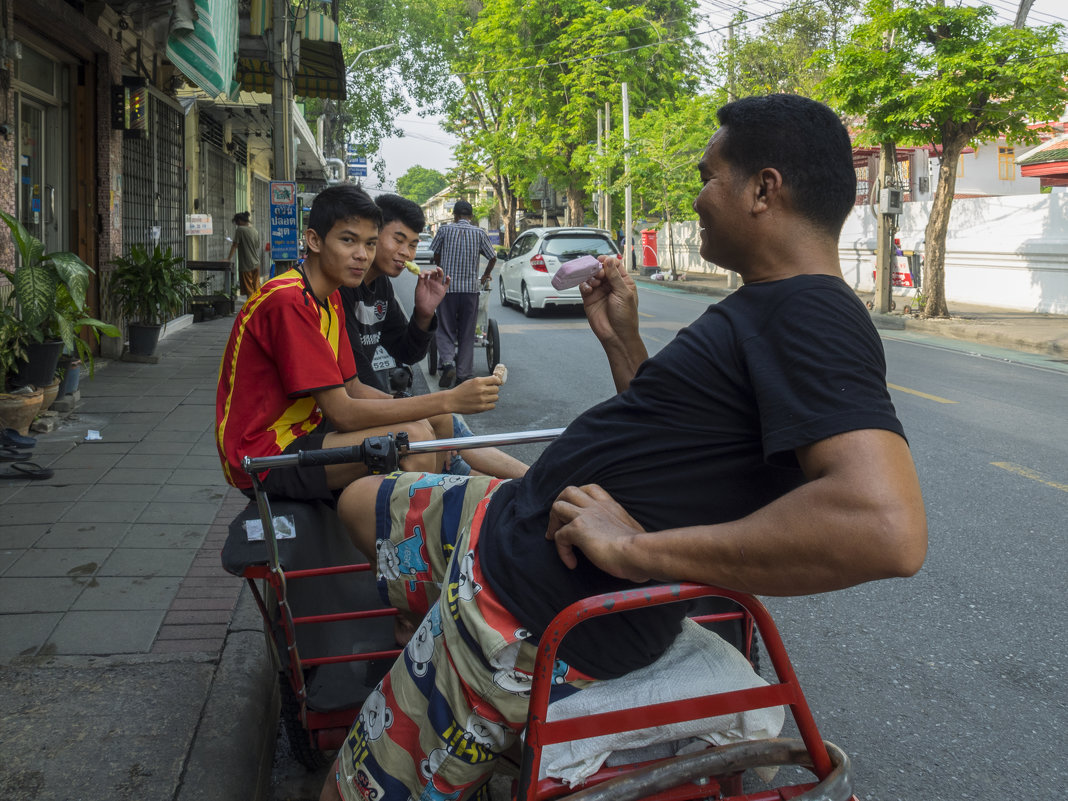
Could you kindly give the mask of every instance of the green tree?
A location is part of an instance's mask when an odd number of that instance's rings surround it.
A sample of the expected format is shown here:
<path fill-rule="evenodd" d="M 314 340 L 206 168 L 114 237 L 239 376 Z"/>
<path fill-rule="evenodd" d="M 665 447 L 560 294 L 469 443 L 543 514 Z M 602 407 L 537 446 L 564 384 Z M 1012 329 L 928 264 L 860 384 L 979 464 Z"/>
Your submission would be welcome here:
<path fill-rule="evenodd" d="M 421 204 L 447 186 L 448 182 L 443 174 L 435 170 L 417 165 L 413 165 L 397 181 L 396 189 L 399 194 L 417 203 Z"/>
<path fill-rule="evenodd" d="M 898 0 L 899 9 L 889 0 L 871 0 L 864 9 L 869 20 L 856 27 L 837 55 L 823 54 L 822 63 L 831 69 L 823 87 L 843 111 L 860 116 L 866 140 L 878 142 L 893 141 L 904 144 L 934 143 L 939 153 L 938 178 L 925 235 L 924 317 L 948 317 L 944 282 L 945 242 L 954 193 L 959 155 L 966 146 L 1005 137 L 1011 143 L 1037 142 L 1037 131 L 1028 128 L 1029 122 L 1059 119 L 1068 101 L 1068 58 L 1059 42 L 1064 28 L 1058 25 L 1021 29 L 995 24 L 991 7 L 955 7 L 914 0 Z"/>
<path fill-rule="evenodd" d="M 671 257 L 671 271 L 675 273 L 673 244 L 670 223 L 696 218 L 692 205 L 701 187 L 697 165 L 710 139 L 718 127 L 714 111 L 726 100 L 722 92 L 713 96 L 698 95 L 660 104 L 631 123 L 630 173 L 633 191 L 645 199 L 645 213 L 662 218 L 667 224 L 667 239 L 662 243 Z M 594 162 L 595 173 L 602 174 L 610 167 L 616 179 L 609 189 L 615 193 L 624 190 L 627 178 L 624 174 L 624 144 L 621 130 L 614 130 L 606 143 L 604 156 Z"/>
<path fill-rule="evenodd" d="M 812 96 L 824 75 L 822 70 L 813 68 L 810 62 L 814 54 L 825 48 L 835 53 L 843 37 L 843 31 L 858 5 L 857 0 L 823 0 L 819 2 L 795 2 L 764 20 L 756 32 L 751 34 L 755 21 L 747 24 L 743 13 L 735 21 L 736 36 L 728 45 L 726 64 L 728 88 L 735 97 L 782 92 Z"/>

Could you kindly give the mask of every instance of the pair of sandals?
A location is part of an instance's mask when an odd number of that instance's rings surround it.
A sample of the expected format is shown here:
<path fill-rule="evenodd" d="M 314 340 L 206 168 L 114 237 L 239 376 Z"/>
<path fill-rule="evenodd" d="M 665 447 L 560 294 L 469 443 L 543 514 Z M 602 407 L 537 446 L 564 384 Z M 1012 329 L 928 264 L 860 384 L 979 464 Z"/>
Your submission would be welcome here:
<path fill-rule="evenodd" d="M 32 455 L 32 450 L 36 443 L 36 438 L 25 436 L 10 428 L 5 428 L 0 433 L 0 463 L 7 463 L 7 467 L 0 470 L 0 479 L 29 480 L 43 480 L 54 476 L 54 471 L 29 461 Z"/>

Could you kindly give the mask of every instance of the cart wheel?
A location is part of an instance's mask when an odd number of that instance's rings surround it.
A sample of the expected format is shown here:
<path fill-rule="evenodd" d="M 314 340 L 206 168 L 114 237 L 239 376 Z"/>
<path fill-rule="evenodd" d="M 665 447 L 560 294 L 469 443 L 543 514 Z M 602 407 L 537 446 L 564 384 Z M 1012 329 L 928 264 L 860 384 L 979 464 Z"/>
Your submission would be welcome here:
<path fill-rule="evenodd" d="M 866 307 L 870 310 L 874 310 L 874 304 L 871 300 L 866 303 Z"/>
<path fill-rule="evenodd" d="M 896 303 L 892 300 L 891 300 L 889 305 L 889 309 L 892 311 L 896 309 Z"/>
<path fill-rule="evenodd" d="M 329 760 L 328 756 L 313 746 L 310 732 L 301 723 L 299 702 L 284 672 L 279 672 L 280 710 L 288 741 L 294 756 L 308 771 L 315 771 L 325 766 Z"/>
<path fill-rule="evenodd" d="M 489 371 L 492 372 L 495 367 L 501 361 L 500 352 L 500 343 L 499 328 L 496 320 L 492 318 L 488 320 L 488 328 L 486 344 L 487 363 Z"/>
<path fill-rule="evenodd" d="M 431 376 L 436 375 L 438 364 L 438 357 L 436 343 L 436 338 L 432 337 L 429 345 L 427 358 L 428 360 L 428 371 Z"/>

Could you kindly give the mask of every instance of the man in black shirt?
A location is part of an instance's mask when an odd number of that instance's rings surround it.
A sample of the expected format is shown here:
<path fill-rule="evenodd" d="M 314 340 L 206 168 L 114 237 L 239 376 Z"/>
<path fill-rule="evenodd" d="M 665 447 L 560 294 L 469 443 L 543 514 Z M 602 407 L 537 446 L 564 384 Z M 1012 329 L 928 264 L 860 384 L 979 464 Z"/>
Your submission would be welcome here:
<path fill-rule="evenodd" d="M 708 310 L 651 359 L 639 335 L 636 289 L 621 261 L 612 258 L 581 289 L 590 326 L 606 351 L 618 394 L 579 416 L 520 480 L 502 483 L 473 478 L 464 484 L 418 475 L 363 479 L 346 490 L 338 505 L 357 546 L 376 559 L 390 602 L 428 615 L 381 689 L 382 697 L 354 726 L 338 760 L 337 794 L 355 799 L 353 786 L 372 787 L 380 800 L 468 792 L 492 771 L 492 759 L 509 745 L 525 723 L 526 687 L 538 637 L 554 614 L 577 598 L 654 581 L 695 581 L 762 595 L 797 595 L 829 591 L 876 579 L 913 575 L 926 557 L 926 521 L 915 468 L 886 386 L 882 345 L 863 305 L 842 279 L 838 258 L 839 232 L 856 199 L 849 134 L 830 109 L 802 97 L 775 95 L 734 101 L 718 111 L 720 125 L 699 164 L 703 186 L 693 206 L 701 221 L 701 257 L 740 274 L 744 286 Z M 680 611 L 663 607 L 600 620 L 560 650 L 564 681 L 615 676 L 655 660 L 678 632 Z M 419 722 L 388 730 L 379 725 L 389 719 Z M 330 779 L 322 798 L 337 798 Z M 442 603 L 436 604 L 436 584 L 443 584 Z"/>

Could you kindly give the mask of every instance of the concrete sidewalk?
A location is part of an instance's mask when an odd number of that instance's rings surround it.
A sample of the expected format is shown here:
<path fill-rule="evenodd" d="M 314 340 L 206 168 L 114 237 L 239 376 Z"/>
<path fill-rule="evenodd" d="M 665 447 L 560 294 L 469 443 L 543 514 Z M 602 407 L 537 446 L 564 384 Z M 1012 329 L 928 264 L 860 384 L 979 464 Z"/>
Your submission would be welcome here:
<path fill-rule="evenodd" d="M 241 581 L 220 569 L 219 553 L 229 523 L 246 501 L 224 483 L 214 442 L 214 402 L 219 360 L 232 324 L 232 317 L 184 328 L 161 341 L 157 365 L 115 361 L 99 367 L 95 380 L 83 380 L 77 411 L 52 434 L 39 435 L 32 461 L 55 471 L 50 480 L 0 480 L 0 799 L 232 799 L 261 797 L 269 775 L 276 730 L 273 672 L 267 667 L 259 616 Z M 100 431 L 101 441 L 85 442 L 89 429 Z"/>
<path fill-rule="evenodd" d="M 219 553 L 229 522 L 245 504 L 244 498 L 224 484 L 213 439 L 215 391 L 219 360 L 234 318 L 222 318 L 181 329 L 160 343 L 158 364 L 114 362 L 101 366 L 95 380 L 82 382 L 82 400 L 75 413 L 55 432 L 39 436 L 33 460 L 56 471 L 50 480 L 0 480 L 0 799 L 15 801 L 112 801 L 217 801 L 264 797 L 278 728 L 275 677 L 267 661 L 259 616 L 242 582 L 220 569 Z M 1068 352 L 1068 317 L 961 308 L 953 321 L 919 321 L 897 315 L 877 315 L 878 325 L 978 340 L 1063 358 Z M 723 296 L 726 278 L 692 276 L 685 282 L 660 284 L 667 289 Z M 89 429 L 102 433 L 99 442 L 83 441 Z"/>

